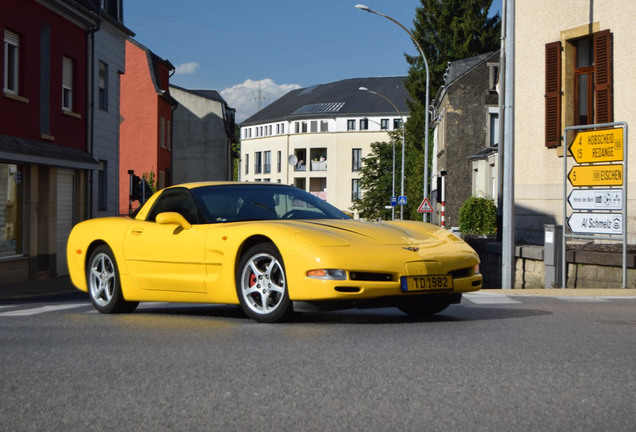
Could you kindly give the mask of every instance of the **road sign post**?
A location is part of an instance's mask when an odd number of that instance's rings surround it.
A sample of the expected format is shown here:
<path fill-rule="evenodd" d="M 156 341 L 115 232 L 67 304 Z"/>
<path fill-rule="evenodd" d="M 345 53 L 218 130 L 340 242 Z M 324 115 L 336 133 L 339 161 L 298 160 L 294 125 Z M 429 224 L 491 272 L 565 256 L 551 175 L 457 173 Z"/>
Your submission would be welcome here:
<path fill-rule="evenodd" d="M 568 153 L 563 156 L 563 218 L 569 230 L 563 229 L 562 270 L 562 287 L 567 287 L 567 238 L 599 240 L 622 240 L 623 251 L 622 280 L 623 289 L 627 287 L 627 273 L 626 269 L 627 259 L 627 190 L 628 160 L 627 156 L 628 144 L 627 123 L 622 122 L 565 127 L 562 143 L 567 143 L 568 132 L 576 132 L 574 139 L 568 146 L 568 151 L 575 163 L 568 172 Z M 568 204 L 572 211 L 569 215 Z"/>

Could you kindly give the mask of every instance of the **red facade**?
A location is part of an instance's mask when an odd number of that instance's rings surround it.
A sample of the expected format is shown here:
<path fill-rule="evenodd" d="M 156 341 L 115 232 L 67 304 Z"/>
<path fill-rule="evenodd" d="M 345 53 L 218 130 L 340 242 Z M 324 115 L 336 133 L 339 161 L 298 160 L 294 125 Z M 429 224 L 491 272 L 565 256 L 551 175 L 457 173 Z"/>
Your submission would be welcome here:
<path fill-rule="evenodd" d="M 3 32 L 7 30 L 19 35 L 19 80 L 17 97 L 4 93 L 0 101 L 0 133 L 28 139 L 50 142 L 54 144 L 84 150 L 86 146 L 87 35 L 86 30 L 33 0 L 0 0 L 0 8 L 2 12 Z M 68 112 L 62 109 L 62 65 L 64 56 L 71 59 L 73 64 L 73 77 L 72 110 Z M 0 57 L 4 59 L 4 45 Z M 5 86 L 3 74 L 0 78 Z"/>
<path fill-rule="evenodd" d="M 172 110 L 176 103 L 169 95 L 169 76 L 174 67 L 166 60 L 162 60 L 142 45 L 131 39 L 126 44 L 126 74 L 122 76 L 121 87 L 121 113 L 122 121 L 120 128 L 120 214 L 127 214 L 129 210 L 129 176 L 128 171 L 133 170 L 137 176 L 153 172 L 158 189 L 171 185 L 171 138 Z"/>

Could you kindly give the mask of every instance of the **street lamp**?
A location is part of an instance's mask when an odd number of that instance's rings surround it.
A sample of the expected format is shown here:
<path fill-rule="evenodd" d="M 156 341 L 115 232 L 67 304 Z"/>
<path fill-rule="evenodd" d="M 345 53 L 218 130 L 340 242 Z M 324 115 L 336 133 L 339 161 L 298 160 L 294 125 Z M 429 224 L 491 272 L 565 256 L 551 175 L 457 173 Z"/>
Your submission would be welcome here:
<path fill-rule="evenodd" d="M 402 115 L 397 107 L 389 98 L 382 94 L 371 90 L 365 87 L 359 87 L 359 90 L 367 92 L 378 96 L 382 98 L 390 104 L 394 109 L 397 113 L 401 120 L 402 138 L 402 151 L 401 174 L 401 191 L 400 195 L 404 197 L 404 167 L 405 145 L 405 139 L 404 120 Z M 392 190 L 392 197 L 396 196 L 395 195 L 395 143 L 392 139 L 393 149 L 393 167 Z M 400 207 L 400 219 L 403 220 L 403 211 L 404 207 L 402 204 Z M 392 219 L 395 220 L 395 210 L 393 206 L 392 211 Z"/>
<path fill-rule="evenodd" d="M 410 30 L 396 20 L 385 14 L 372 10 L 370 7 L 363 4 L 356 4 L 355 8 L 374 14 L 381 16 L 393 22 L 403 29 L 409 36 L 415 44 L 420 52 L 425 66 L 426 74 L 425 112 L 425 146 L 424 150 L 423 187 L 423 197 L 427 199 L 428 193 L 428 155 L 429 151 L 428 147 L 429 137 L 429 87 L 430 83 L 429 72 L 429 68 L 427 60 L 423 50 L 419 43 Z M 428 213 L 423 213 L 423 220 L 428 221 Z"/>

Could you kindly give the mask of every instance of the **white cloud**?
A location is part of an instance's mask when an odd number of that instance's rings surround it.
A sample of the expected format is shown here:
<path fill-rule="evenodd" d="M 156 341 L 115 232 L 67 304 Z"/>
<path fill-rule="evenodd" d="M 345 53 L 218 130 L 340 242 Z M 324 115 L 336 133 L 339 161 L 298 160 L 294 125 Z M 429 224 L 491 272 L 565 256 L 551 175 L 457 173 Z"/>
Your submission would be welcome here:
<path fill-rule="evenodd" d="M 195 62 L 187 62 L 189 63 L 184 63 L 179 65 L 175 67 L 175 75 L 195 74 L 199 67 L 199 63 Z"/>
<path fill-rule="evenodd" d="M 302 87 L 297 84 L 277 84 L 270 78 L 265 79 L 256 81 L 248 79 L 244 83 L 235 85 L 220 92 L 223 97 L 229 106 L 236 109 L 236 122 L 240 123 L 261 109 L 278 99 L 289 91 Z"/>

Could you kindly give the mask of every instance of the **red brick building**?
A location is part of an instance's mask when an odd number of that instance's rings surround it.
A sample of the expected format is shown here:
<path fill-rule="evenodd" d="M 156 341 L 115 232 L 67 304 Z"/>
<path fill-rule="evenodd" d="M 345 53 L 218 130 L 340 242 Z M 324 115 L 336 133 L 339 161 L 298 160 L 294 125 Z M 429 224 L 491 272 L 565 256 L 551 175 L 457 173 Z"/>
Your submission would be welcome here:
<path fill-rule="evenodd" d="M 158 189 L 171 185 L 172 112 L 177 103 L 169 94 L 169 78 L 175 67 L 167 60 L 162 59 L 147 48 L 130 37 L 126 43 L 126 74 L 122 76 L 121 85 L 120 163 L 119 195 L 120 203 L 120 214 L 129 214 L 129 171 L 133 170 L 137 176 L 147 173 L 153 173 Z M 133 209 L 139 204 L 133 203 Z"/>

